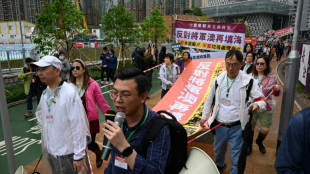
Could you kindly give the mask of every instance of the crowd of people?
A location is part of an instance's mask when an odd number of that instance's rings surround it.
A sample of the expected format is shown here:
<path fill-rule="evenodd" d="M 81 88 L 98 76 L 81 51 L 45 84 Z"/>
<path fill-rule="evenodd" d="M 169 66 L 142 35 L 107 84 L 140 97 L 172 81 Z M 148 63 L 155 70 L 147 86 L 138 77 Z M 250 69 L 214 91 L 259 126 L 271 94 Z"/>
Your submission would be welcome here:
<path fill-rule="evenodd" d="M 153 71 L 143 72 L 156 65 L 162 64 L 159 71 L 159 77 L 162 86 L 161 99 L 169 91 L 191 60 L 190 55 L 191 50 L 184 50 L 176 54 L 168 53 L 164 45 L 159 52 L 154 45 L 149 44 L 148 48 L 136 47 L 131 56 L 132 67 L 116 73 L 117 59 L 114 50 L 104 47 L 100 57 L 102 61 L 101 68 L 101 85 L 113 82 L 113 86 L 110 95 L 117 112 L 124 112 L 125 120 L 121 126 L 109 120 L 103 123 L 103 129 L 100 131 L 98 107 L 104 115 L 111 108 L 106 101 L 101 92 L 99 85 L 90 75 L 85 62 L 79 59 L 75 59 L 71 66 L 63 51 L 54 56 L 45 56 L 36 63 L 30 58 L 26 58 L 26 66 L 20 73 L 18 77 L 24 80 L 25 90 L 27 97 L 27 112 L 24 117 L 32 116 L 32 96 L 36 92 L 38 105 L 36 115 L 38 122 L 42 127 L 42 143 L 43 151 L 52 173 L 90 173 L 90 165 L 87 153 L 87 149 L 95 153 L 96 157 L 96 167 L 101 167 L 103 160 L 101 159 L 102 151 L 100 147 L 96 142 L 96 135 L 102 132 L 112 145 L 111 157 L 105 173 L 165 173 L 166 166 L 172 162 L 171 153 L 170 131 L 168 126 L 163 127 L 158 136 L 147 149 L 146 156 L 142 155 L 141 144 L 144 135 L 147 130 L 147 124 L 158 114 L 147 107 L 145 103 L 149 96 L 152 82 Z M 259 133 L 256 142 L 261 153 L 267 153 L 263 142 L 268 134 L 272 121 L 274 105 L 271 95 L 279 96 L 281 91 L 275 76 L 270 65 L 272 49 L 267 43 L 264 47 L 262 53 L 258 54 L 252 44 L 244 44 L 244 54 L 237 50 L 229 50 L 225 57 L 226 70 L 213 80 L 210 91 L 204 105 L 200 126 L 212 128 L 223 122 L 225 123 L 214 130 L 214 146 L 215 164 L 220 172 L 226 169 L 225 155 L 228 142 L 231 166 L 230 173 L 244 173 L 246 155 L 250 155 L 252 151 L 252 144 L 256 123 L 260 122 Z M 277 60 L 280 60 L 283 54 L 284 46 L 281 39 L 277 45 Z M 284 156 L 276 162 L 278 166 L 284 165 Z M 245 146 L 245 132 L 247 132 L 249 143 Z M 104 82 L 104 73 L 107 77 Z M 251 129 L 246 128 L 250 124 Z"/>

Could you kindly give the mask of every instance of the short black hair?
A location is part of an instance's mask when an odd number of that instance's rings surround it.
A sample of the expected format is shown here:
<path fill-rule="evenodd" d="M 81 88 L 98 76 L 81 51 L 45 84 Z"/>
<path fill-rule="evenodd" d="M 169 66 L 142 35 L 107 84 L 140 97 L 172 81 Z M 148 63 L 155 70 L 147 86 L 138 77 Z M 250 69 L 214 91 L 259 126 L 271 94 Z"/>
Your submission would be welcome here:
<path fill-rule="evenodd" d="M 114 56 L 115 52 L 114 49 L 110 49 L 109 51 L 111 51 Z"/>
<path fill-rule="evenodd" d="M 230 50 L 226 53 L 225 60 L 228 58 L 231 58 L 235 55 L 237 59 L 239 62 L 243 62 L 243 55 L 242 54 L 239 50 L 233 49 L 231 50 Z"/>
<path fill-rule="evenodd" d="M 26 64 L 27 63 L 33 62 L 33 59 L 29 57 L 28 56 L 25 60 Z"/>
<path fill-rule="evenodd" d="M 108 49 L 107 46 L 103 47 L 104 52 L 105 51 L 109 50 Z"/>
<path fill-rule="evenodd" d="M 171 60 L 172 63 L 174 60 L 174 55 L 172 53 L 168 53 L 164 56 L 167 57 Z"/>
<path fill-rule="evenodd" d="M 137 89 L 139 93 L 139 95 L 150 90 L 150 82 L 145 74 L 142 70 L 135 67 L 129 67 L 131 68 L 124 69 L 118 72 L 115 76 L 115 80 L 119 79 L 122 80 L 127 80 L 134 79 L 137 84 Z"/>

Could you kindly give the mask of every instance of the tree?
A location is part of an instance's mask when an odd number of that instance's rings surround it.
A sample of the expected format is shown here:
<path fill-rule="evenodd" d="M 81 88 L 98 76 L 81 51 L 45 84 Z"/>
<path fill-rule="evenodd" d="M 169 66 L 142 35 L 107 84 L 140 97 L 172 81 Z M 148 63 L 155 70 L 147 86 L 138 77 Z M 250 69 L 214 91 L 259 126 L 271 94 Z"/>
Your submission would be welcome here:
<path fill-rule="evenodd" d="M 135 23 L 135 19 L 132 13 L 131 12 L 127 12 L 123 6 L 115 6 L 107 13 L 102 17 L 101 22 L 102 23 L 105 36 L 105 39 L 109 41 L 113 41 L 115 43 L 119 43 L 118 46 L 120 46 L 121 57 L 124 58 L 124 51 L 128 42 L 133 42 L 139 35 L 139 31 L 134 23 Z M 125 59 L 123 59 L 123 65 L 125 65 Z"/>
<path fill-rule="evenodd" d="M 142 30 L 142 35 L 143 33 L 144 40 L 151 40 L 155 45 L 157 48 L 158 41 L 164 40 L 168 38 L 167 36 L 168 30 L 166 23 L 162 15 L 161 11 L 157 10 L 159 9 L 155 9 L 151 12 L 150 17 L 146 17 L 140 25 Z"/>
<path fill-rule="evenodd" d="M 183 12 L 183 14 L 192 14 L 194 12 L 190 9 L 185 9 Z"/>
<path fill-rule="evenodd" d="M 244 17 L 242 18 L 235 18 L 233 19 L 234 23 L 238 23 L 245 24 L 245 37 L 250 37 L 252 34 L 251 30 L 249 28 L 245 23 L 245 18 Z"/>
<path fill-rule="evenodd" d="M 192 10 L 193 15 L 198 16 L 202 16 L 202 12 L 201 8 L 197 7 Z"/>
<path fill-rule="evenodd" d="M 51 51 L 57 46 L 63 47 L 66 51 L 69 57 L 71 56 L 72 42 L 74 39 L 75 34 L 83 35 L 88 31 L 85 29 L 83 29 L 83 25 L 82 21 L 83 13 L 76 9 L 75 5 L 70 1 L 64 0 L 53 0 L 52 2 L 48 1 L 44 4 L 42 13 L 35 16 L 37 21 L 36 28 L 38 31 L 38 35 L 34 39 L 34 43 L 38 44 L 42 52 L 46 54 Z"/>

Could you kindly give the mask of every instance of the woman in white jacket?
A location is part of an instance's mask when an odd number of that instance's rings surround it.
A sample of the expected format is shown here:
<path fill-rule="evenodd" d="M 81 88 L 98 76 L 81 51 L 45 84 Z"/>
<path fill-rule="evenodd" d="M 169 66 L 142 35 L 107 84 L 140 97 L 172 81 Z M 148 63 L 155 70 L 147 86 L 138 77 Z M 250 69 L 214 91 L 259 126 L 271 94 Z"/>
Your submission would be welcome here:
<path fill-rule="evenodd" d="M 164 61 L 165 63 L 161 66 L 160 71 L 160 79 L 162 82 L 162 89 L 161 98 L 165 97 L 164 96 L 174 84 L 178 77 L 180 73 L 180 70 L 179 66 L 174 63 L 173 64 L 174 56 L 174 55 L 170 53 L 167 53 L 165 56 Z"/>

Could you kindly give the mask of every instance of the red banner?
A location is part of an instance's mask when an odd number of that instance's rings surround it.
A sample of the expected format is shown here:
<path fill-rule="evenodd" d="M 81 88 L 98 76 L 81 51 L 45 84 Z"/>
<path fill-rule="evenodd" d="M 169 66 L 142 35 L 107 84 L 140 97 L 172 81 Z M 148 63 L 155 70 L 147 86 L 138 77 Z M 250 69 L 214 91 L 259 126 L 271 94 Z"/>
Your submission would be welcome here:
<path fill-rule="evenodd" d="M 293 26 L 285 28 L 284 29 L 276 30 L 274 34 L 275 37 L 279 37 L 291 34 L 293 33 Z"/>
<path fill-rule="evenodd" d="M 224 58 L 219 58 L 215 59 L 200 59 L 192 60 L 186 67 L 186 68 L 166 95 L 160 101 L 153 109 L 154 111 L 165 110 L 171 112 L 186 129 L 189 135 L 193 134 L 199 130 L 199 120 L 200 120 L 204 102 L 209 92 L 212 81 L 216 77 L 225 70 L 225 65 Z"/>
<path fill-rule="evenodd" d="M 257 38 L 255 37 L 246 37 L 245 39 L 245 43 L 251 43 L 253 46 L 255 48 L 257 44 Z"/>

